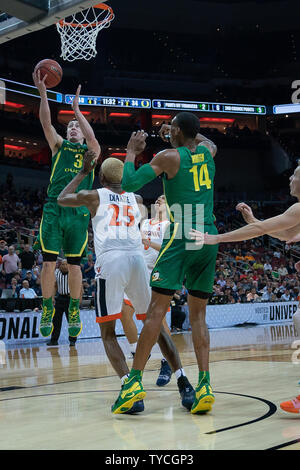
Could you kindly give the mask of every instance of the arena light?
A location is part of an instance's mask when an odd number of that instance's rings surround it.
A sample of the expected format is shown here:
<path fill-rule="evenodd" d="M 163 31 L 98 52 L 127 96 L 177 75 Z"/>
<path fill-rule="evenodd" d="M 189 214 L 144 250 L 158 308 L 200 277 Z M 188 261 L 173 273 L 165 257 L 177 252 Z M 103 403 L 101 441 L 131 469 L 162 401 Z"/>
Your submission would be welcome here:
<path fill-rule="evenodd" d="M 27 147 L 23 147 L 9 144 L 4 144 L 5 149 L 10 150 L 25 150 L 26 148 Z"/>
<path fill-rule="evenodd" d="M 58 114 L 61 115 L 73 115 L 75 114 L 73 110 L 60 110 Z M 84 115 L 89 115 L 92 113 L 88 111 L 82 111 L 80 112 Z"/>
<path fill-rule="evenodd" d="M 154 119 L 169 119 L 173 116 L 169 115 L 153 114 L 152 117 Z"/>
<path fill-rule="evenodd" d="M 112 112 L 108 115 L 111 117 L 130 117 L 133 115 L 130 113 L 122 113 L 116 112 Z"/>
<path fill-rule="evenodd" d="M 203 117 L 199 119 L 201 120 L 199 121 L 204 122 L 213 122 L 228 123 L 232 123 L 236 120 L 235 119 L 227 118 L 215 118 Z"/>
<path fill-rule="evenodd" d="M 126 157 L 127 154 L 125 153 L 119 152 L 115 152 L 110 154 L 112 156 Z"/>
<path fill-rule="evenodd" d="M 23 108 L 24 106 L 23 104 L 7 101 L 5 101 L 5 106 L 12 107 L 10 108 L 15 108 L 20 109 L 18 108 Z"/>

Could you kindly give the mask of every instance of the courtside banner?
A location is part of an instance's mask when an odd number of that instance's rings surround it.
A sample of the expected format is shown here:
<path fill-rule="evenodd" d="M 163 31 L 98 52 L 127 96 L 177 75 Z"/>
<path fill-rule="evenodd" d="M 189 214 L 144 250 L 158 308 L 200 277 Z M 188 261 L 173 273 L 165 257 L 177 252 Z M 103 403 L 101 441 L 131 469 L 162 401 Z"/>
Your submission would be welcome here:
<path fill-rule="evenodd" d="M 212 329 L 233 327 L 240 325 L 252 324 L 261 325 L 266 324 L 285 323 L 293 320 L 293 315 L 297 309 L 298 302 L 278 302 L 276 303 L 260 303 L 238 304 L 210 305 L 207 308 L 207 314 L 206 319 L 208 328 Z M 39 328 L 41 312 L 29 312 L 11 313 L 0 313 L 0 341 L 9 344 L 19 344 L 37 342 L 44 342 L 51 339 L 42 337 L 39 332 Z M 99 326 L 96 322 L 95 310 L 81 310 L 80 314 L 83 327 L 80 335 L 77 339 L 100 338 L 100 330 Z M 64 315 L 59 342 L 61 343 L 68 342 L 68 324 Z M 120 320 L 116 321 L 116 335 L 123 335 L 123 328 Z M 183 325 L 184 330 L 189 328 L 188 309 L 185 306 L 186 320 Z M 139 334 L 144 324 L 134 317 Z M 167 324 L 170 326 L 171 322 L 171 313 L 167 312 Z"/>

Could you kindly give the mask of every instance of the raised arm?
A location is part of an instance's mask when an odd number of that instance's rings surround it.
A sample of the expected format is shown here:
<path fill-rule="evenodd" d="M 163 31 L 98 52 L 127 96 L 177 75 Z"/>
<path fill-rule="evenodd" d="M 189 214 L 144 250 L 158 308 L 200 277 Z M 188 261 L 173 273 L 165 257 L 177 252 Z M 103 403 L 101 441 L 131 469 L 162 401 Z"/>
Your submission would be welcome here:
<path fill-rule="evenodd" d="M 199 133 L 198 133 L 196 137 L 196 141 L 198 144 L 199 145 L 205 146 L 210 152 L 213 158 L 214 158 L 217 152 L 217 147 L 211 140 L 204 136 Z"/>
<path fill-rule="evenodd" d="M 96 163 L 97 158 L 96 155 L 93 151 L 87 151 L 84 156 L 83 165 L 82 169 L 75 177 L 64 189 L 59 195 L 57 201 L 58 204 L 64 207 L 75 207 L 86 206 L 90 212 L 92 217 L 96 214 L 98 207 L 100 203 L 98 192 L 95 190 L 82 190 L 77 193 L 75 192 L 79 185 L 83 180 L 93 169 Z"/>
<path fill-rule="evenodd" d="M 53 156 L 61 146 L 63 141 L 63 139 L 56 131 L 52 124 L 51 119 L 51 115 L 47 95 L 47 90 L 45 84 L 46 74 L 41 80 L 40 76 L 40 72 L 38 69 L 37 74 L 33 73 L 33 80 L 40 94 L 41 101 L 40 102 L 39 116 L 40 120 L 44 133 L 46 139 L 51 149 Z"/>
<path fill-rule="evenodd" d="M 300 203 L 296 203 L 281 215 L 267 219 L 263 221 L 256 221 L 245 226 L 237 230 L 223 234 L 215 235 L 201 234 L 203 233 L 193 230 L 191 233 L 191 238 L 196 240 L 196 244 L 212 244 L 212 245 L 220 243 L 237 242 L 255 238 L 266 234 L 273 236 L 278 233 L 282 233 L 298 225 L 300 218 Z"/>
<path fill-rule="evenodd" d="M 134 192 L 136 191 L 151 181 L 164 172 L 169 174 L 170 170 L 174 170 L 175 158 L 178 157 L 178 153 L 175 149 L 161 151 L 150 161 L 152 162 L 142 165 L 136 172 L 134 163 L 137 156 L 145 150 L 146 142 L 146 138 L 149 136 L 143 131 L 139 131 L 137 132 L 133 132 L 127 146 L 127 153 L 124 166 L 122 185 L 122 189 L 129 192 Z"/>
<path fill-rule="evenodd" d="M 79 97 L 81 89 L 81 85 L 79 85 L 77 89 L 75 97 L 72 104 L 76 119 L 78 122 L 82 132 L 84 136 L 89 150 L 92 150 L 96 154 L 96 158 L 99 158 L 101 152 L 101 148 L 96 138 L 93 130 L 89 123 L 86 119 L 81 112 L 79 108 Z"/>

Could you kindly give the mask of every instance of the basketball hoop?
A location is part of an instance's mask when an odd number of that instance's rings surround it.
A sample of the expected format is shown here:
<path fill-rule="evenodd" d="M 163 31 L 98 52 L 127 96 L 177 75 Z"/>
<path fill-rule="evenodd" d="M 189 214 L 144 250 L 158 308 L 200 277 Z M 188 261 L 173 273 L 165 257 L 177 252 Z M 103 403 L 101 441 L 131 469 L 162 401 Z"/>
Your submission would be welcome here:
<path fill-rule="evenodd" d="M 96 56 L 97 52 L 96 47 L 96 41 L 99 31 L 110 26 L 111 23 L 115 16 L 111 7 L 103 3 L 101 3 L 82 11 L 74 14 L 67 18 L 56 23 L 56 26 L 61 38 L 61 57 L 65 60 L 70 62 L 83 59 L 88 60 Z"/>

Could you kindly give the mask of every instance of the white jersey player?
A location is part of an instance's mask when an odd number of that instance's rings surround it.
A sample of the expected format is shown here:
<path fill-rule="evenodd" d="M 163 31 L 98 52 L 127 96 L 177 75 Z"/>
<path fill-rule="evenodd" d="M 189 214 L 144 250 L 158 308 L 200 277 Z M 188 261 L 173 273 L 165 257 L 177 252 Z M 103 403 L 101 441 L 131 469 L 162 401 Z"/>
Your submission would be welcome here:
<path fill-rule="evenodd" d="M 112 366 L 115 370 L 123 383 L 129 373 L 124 354 L 117 340 L 115 332 L 115 320 L 121 317 L 123 300 L 125 293 L 130 298 L 135 312 L 143 318 L 148 308 L 151 296 L 149 281 L 149 274 L 143 254 L 142 240 L 139 228 L 140 216 L 139 208 L 134 194 L 122 191 L 121 184 L 123 173 L 123 163 L 115 158 L 108 158 L 102 164 L 100 174 L 100 183 L 104 188 L 90 191 L 84 190 L 76 192 L 78 187 L 88 173 L 92 171 L 95 159 L 94 152 L 87 151 L 84 156 L 82 169 L 59 195 L 57 204 L 68 207 L 75 207 L 86 206 L 91 213 L 96 255 L 95 271 L 96 275 L 96 285 L 95 302 L 96 318 L 101 330 L 101 337 L 108 357 Z M 175 346 L 163 328 L 158 338 L 159 345 L 166 355 L 175 372 L 182 370 L 181 362 Z M 134 404 L 132 408 L 128 408 L 128 413 L 143 411 L 144 407 L 142 399 Z"/>
<path fill-rule="evenodd" d="M 99 323 L 114 319 L 121 318 L 121 315 L 124 293 L 129 297 L 137 314 L 145 314 L 147 310 L 151 297 L 148 274 L 142 252 L 142 244 L 139 226 L 141 216 L 134 193 L 124 193 L 118 194 L 107 188 L 97 189 L 100 202 L 96 213 L 92 220 L 94 236 L 94 244 L 96 256 L 95 268 L 96 276 L 96 295 L 95 299 L 97 319 Z"/>
<path fill-rule="evenodd" d="M 155 202 L 155 217 L 150 219 L 144 219 L 141 225 L 141 231 L 143 246 L 143 255 L 148 268 L 149 280 L 150 281 L 151 274 L 154 267 L 163 241 L 166 230 L 170 223 L 167 217 L 166 204 L 164 195 L 161 195 Z M 137 328 L 132 318 L 134 311 L 134 307 L 130 301 L 130 297 L 124 296 L 124 304 L 122 312 L 122 323 L 124 331 L 130 345 L 131 355 L 134 356 L 138 339 Z M 159 386 L 166 386 L 171 380 L 172 370 L 165 358 L 162 358 L 160 372 L 156 384 Z M 168 335 L 172 335 L 164 317 L 163 326 Z M 141 315 L 137 318 L 143 319 Z"/>

